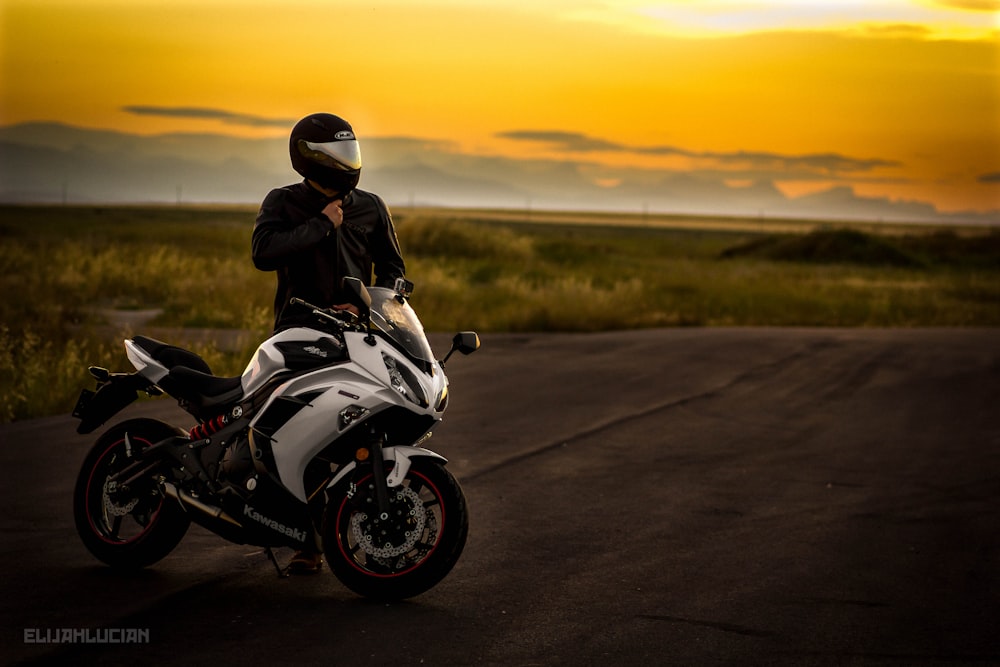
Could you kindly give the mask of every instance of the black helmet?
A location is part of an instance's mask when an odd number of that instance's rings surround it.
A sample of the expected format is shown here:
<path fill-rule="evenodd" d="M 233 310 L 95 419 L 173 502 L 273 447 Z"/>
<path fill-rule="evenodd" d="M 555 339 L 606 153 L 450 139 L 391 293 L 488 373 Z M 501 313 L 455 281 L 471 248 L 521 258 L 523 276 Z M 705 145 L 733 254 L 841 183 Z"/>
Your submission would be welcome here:
<path fill-rule="evenodd" d="M 325 188 L 336 191 L 341 197 L 355 188 L 359 180 L 362 163 L 360 149 L 350 124 L 341 118 L 327 113 L 317 113 L 305 117 L 296 124 L 291 132 L 289 146 L 292 167 L 302 176 L 315 182 Z"/>

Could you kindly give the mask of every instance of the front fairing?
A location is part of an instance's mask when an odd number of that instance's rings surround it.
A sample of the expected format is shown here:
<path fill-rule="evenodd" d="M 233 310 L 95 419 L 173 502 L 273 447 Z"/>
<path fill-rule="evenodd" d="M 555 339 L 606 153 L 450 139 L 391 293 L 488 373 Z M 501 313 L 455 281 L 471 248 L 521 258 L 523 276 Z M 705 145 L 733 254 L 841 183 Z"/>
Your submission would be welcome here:
<path fill-rule="evenodd" d="M 368 340 L 367 334 L 349 330 L 339 335 L 313 328 L 301 327 L 281 331 L 261 344 L 242 376 L 244 395 L 251 395 L 262 387 L 274 376 L 286 372 L 302 372 L 350 360 L 366 368 L 368 372 L 421 407 L 437 408 L 447 382 L 440 364 L 436 361 L 420 321 L 412 307 L 393 290 L 373 286 L 369 291 L 371 298 L 371 318 L 375 334 L 382 340 L 377 355 L 370 345 L 349 345 L 351 351 L 349 355 L 340 342 Z"/>
<path fill-rule="evenodd" d="M 336 443 L 343 442 L 351 454 L 354 445 L 364 440 L 353 440 L 350 434 L 356 432 L 367 438 L 365 424 L 376 425 L 393 445 L 411 445 L 420 441 L 441 417 L 446 406 L 447 378 L 437 361 L 429 372 L 422 371 L 393 344 L 380 335 L 372 345 L 364 332 L 345 332 L 344 337 L 350 362 L 325 367 L 290 378 L 276 389 L 251 424 L 256 448 L 268 448 L 282 483 L 297 497 L 304 500 L 307 496 L 303 481 L 306 467 L 320 452 Z M 396 384 L 391 367 L 403 375 L 403 384 Z M 409 375 L 400 371 L 407 368 Z"/>
<path fill-rule="evenodd" d="M 438 361 L 417 363 L 409 354 L 403 354 L 398 344 L 387 344 L 384 340 L 373 346 L 365 342 L 366 336 L 360 333 L 346 333 L 345 337 L 350 353 L 351 361 L 361 367 L 385 386 L 392 390 L 410 404 L 410 409 L 434 415 L 438 420 L 445 406 L 443 400 L 447 393 L 447 378 Z"/>

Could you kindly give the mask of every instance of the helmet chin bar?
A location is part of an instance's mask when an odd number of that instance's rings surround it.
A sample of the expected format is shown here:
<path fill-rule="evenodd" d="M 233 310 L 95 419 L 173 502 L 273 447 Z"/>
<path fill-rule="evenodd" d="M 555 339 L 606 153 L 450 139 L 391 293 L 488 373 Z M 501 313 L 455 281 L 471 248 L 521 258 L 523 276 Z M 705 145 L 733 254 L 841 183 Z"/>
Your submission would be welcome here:
<path fill-rule="evenodd" d="M 339 199 L 343 200 L 348 195 L 356 188 L 356 185 L 348 188 L 343 187 L 344 183 L 338 184 L 333 187 L 320 182 L 314 178 L 306 178 L 307 181 L 312 187 L 320 192 L 331 201 Z"/>
<path fill-rule="evenodd" d="M 339 195 L 339 191 L 332 189 L 312 178 L 308 178 L 306 179 L 310 186 L 319 191 L 327 197 L 334 198 Z"/>

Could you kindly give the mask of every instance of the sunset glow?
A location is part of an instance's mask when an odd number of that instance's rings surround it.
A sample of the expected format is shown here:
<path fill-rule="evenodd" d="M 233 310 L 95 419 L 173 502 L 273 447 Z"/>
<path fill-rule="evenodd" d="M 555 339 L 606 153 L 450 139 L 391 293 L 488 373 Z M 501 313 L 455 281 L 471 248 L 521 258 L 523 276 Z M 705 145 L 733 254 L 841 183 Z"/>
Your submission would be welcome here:
<path fill-rule="evenodd" d="M 361 137 L 412 137 L 447 143 L 458 154 L 585 160 L 593 164 L 595 182 L 613 186 L 622 167 L 674 170 L 715 170 L 737 185 L 767 178 L 789 197 L 846 184 L 859 194 L 931 203 L 941 211 L 1000 210 L 1000 3 L 994 0 L 900 0 L 813 2 L 791 0 L 627 1 L 623 2 L 444 0 L 419 4 L 397 1 L 284 2 L 92 0 L 2 0 L 0 16 L 0 126 L 43 120 L 141 134 L 200 132 L 248 136 L 281 136 L 301 116 L 320 109 L 348 117 Z"/>

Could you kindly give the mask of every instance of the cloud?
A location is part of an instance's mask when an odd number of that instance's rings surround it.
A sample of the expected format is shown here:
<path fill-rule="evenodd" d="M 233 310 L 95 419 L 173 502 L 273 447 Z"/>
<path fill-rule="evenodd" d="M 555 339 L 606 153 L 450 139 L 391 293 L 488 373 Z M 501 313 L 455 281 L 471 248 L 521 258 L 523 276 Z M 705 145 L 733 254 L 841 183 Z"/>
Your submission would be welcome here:
<path fill-rule="evenodd" d="M 860 27 L 857 32 L 862 35 L 874 38 L 893 39 L 927 39 L 933 37 L 933 30 L 927 26 L 910 23 L 889 23 L 885 24 L 866 24 Z"/>
<path fill-rule="evenodd" d="M 549 144 L 553 149 L 574 152 L 611 151 L 618 151 L 629 150 L 626 146 L 597 138 L 589 137 L 583 134 L 574 132 L 538 130 L 514 130 L 495 134 L 497 137 L 520 141 L 529 141 Z"/>
<path fill-rule="evenodd" d="M 671 147 L 649 147 L 633 149 L 639 153 L 648 154 L 677 155 L 691 158 L 713 160 L 726 165 L 748 165 L 754 168 L 772 167 L 777 169 L 819 171 L 830 174 L 869 171 L 876 168 L 901 166 L 898 162 L 879 159 L 860 159 L 833 153 L 828 153 L 797 155 L 784 155 L 776 153 L 743 151 L 729 152 L 699 152 Z"/>
<path fill-rule="evenodd" d="M 990 14 L 1000 10 L 1000 0 L 880 0 L 876 2 L 860 0 L 842 0 L 835 2 L 788 0 L 765 2 L 757 0 L 678 0 L 674 2 L 644 2 L 638 0 L 625 10 L 631 15 L 644 17 L 647 22 L 674 36 L 710 35 L 719 36 L 792 31 L 852 33 L 876 37 L 890 37 L 929 38 L 963 34 L 967 37 L 982 38 L 996 29 L 995 19 Z M 882 24 L 894 27 L 886 35 L 870 28 Z M 926 27 L 927 30 L 899 29 L 906 24 Z M 594 21 L 601 15 L 592 10 Z"/>
<path fill-rule="evenodd" d="M 934 4 L 949 8 L 972 11 L 977 11 L 990 12 L 1000 10 L 1000 0 L 934 0 L 932 4 Z"/>
<path fill-rule="evenodd" d="M 462 154 L 447 142 L 410 137 L 380 137 L 366 140 L 366 158 L 373 156 L 362 177 L 362 188 L 378 193 L 392 205 L 418 205 L 676 213 L 683 214 L 802 218 L 997 223 L 999 211 L 938 213 L 931 204 L 860 196 L 852 186 L 883 178 L 879 175 L 827 177 L 818 172 L 796 171 L 794 179 L 824 181 L 823 191 L 796 197 L 788 196 L 774 184 L 791 176 L 774 165 L 755 169 L 748 165 L 695 165 L 689 168 L 612 167 L 574 154 L 537 159 Z M 250 139 L 221 134 L 169 134 L 148 136 L 46 123 L 0 126 L 0 202 L 175 202 L 182 192 L 184 203 L 258 203 L 269 190 L 297 179 L 287 163 L 287 141 L 279 137 Z M 815 160 L 818 165 L 844 156 L 794 156 L 747 152 L 722 154 L 758 159 Z M 566 133 L 525 135 L 584 146 L 597 140 L 586 136 Z M 981 175 L 980 180 L 1000 184 L 1000 171 Z M 607 140 L 603 142 L 624 151 L 633 149 Z"/>
<path fill-rule="evenodd" d="M 290 128 L 298 119 L 267 118 L 248 114 L 242 114 L 219 109 L 196 107 L 169 107 L 134 105 L 121 107 L 124 112 L 140 115 L 193 119 L 218 120 L 228 124 L 241 125 L 256 127 L 275 127 Z"/>
<path fill-rule="evenodd" d="M 776 153 L 740 151 L 734 152 L 699 152 L 672 146 L 631 146 L 574 132 L 539 130 L 515 130 L 498 133 L 496 136 L 517 141 L 528 141 L 548 144 L 549 148 L 569 152 L 627 152 L 646 155 L 676 156 L 713 161 L 731 167 L 771 168 L 781 170 L 819 172 L 828 174 L 867 172 L 877 168 L 901 166 L 899 162 L 879 159 L 863 159 L 832 153 L 797 155 L 784 155 Z"/>

